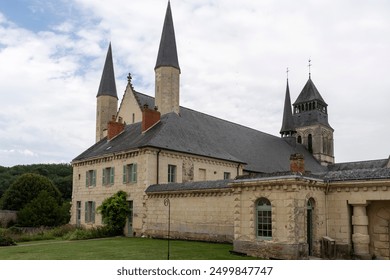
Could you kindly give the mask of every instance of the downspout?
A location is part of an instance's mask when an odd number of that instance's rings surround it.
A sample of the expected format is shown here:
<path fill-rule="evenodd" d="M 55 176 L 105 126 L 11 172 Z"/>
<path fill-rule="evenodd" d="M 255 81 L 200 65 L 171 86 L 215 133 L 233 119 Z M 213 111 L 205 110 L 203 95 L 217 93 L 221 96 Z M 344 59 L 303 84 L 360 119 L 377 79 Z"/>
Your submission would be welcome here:
<path fill-rule="evenodd" d="M 156 173 L 156 184 L 159 184 L 159 155 L 161 151 L 161 149 L 157 151 L 156 162 L 156 170 L 157 168 Z"/>
<path fill-rule="evenodd" d="M 329 185 L 329 180 L 327 180 L 326 183 L 325 200 L 325 211 L 326 227 L 326 236 L 328 236 L 328 201 Z"/>

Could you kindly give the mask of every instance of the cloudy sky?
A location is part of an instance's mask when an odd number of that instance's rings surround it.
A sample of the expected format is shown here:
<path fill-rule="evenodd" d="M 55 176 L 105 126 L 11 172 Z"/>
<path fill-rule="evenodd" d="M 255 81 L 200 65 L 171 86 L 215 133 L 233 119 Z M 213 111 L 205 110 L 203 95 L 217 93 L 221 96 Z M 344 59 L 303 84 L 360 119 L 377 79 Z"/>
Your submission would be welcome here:
<path fill-rule="evenodd" d="M 312 61 L 311 73 L 313 81 L 328 105 L 329 121 L 334 130 L 336 162 L 387 158 L 390 154 L 390 78 L 390 2 L 386 0 L 303 0 L 299 1 L 281 0 L 171 0 L 181 72 L 181 105 L 278 136 L 281 124 L 286 82 L 286 68 L 290 68 L 289 79 L 291 97 L 293 103 L 308 79 L 308 59 Z M 94 143 L 96 99 L 100 78 L 109 42 L 112 44 L 118 95 L 122 97 L 127 82 L 126 75 L 132 72 L 134 88 L 138 91 L 154 96 L 154 70 L 167 0 L 126 1 L 122 0 L 0 0 L 0 166 L 12 166 L 18 164 L 69 162 Z"/>

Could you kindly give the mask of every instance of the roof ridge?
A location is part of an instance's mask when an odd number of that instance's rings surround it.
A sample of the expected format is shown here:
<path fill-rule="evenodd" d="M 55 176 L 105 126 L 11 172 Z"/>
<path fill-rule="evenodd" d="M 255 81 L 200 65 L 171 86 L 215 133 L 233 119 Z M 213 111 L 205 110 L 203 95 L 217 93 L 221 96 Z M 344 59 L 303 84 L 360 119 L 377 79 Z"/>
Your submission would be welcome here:
<path fill-rule="evenodd" d="M 223 119 L 220 117 L 214 116 L 207 113 L 202 112 L 197 110 L 182 106 L 180 106 L 180 109 L 182 109 L 198 113 L 215 119 L 228 123 L 238 126 L 255 131 L 264 135 L 268 135 L 279 139 L 279 137 L 275 135 L 261 131 L 257 129 L 244 125 L 231 121 Z M 139 94 L 141 94 L 147 97 L 155 99 L 156 98 L 151 96 L 140 92 L 134 91 L 134 93 Z"/>

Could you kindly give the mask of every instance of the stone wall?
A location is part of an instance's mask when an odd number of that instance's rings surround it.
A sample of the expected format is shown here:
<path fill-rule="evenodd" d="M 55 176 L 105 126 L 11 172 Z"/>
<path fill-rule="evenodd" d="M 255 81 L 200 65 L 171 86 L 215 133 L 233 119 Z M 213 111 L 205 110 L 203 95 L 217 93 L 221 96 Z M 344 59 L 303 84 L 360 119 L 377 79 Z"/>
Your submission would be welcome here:
<path fill-rule="evenodd" d="M 304 180 L 300 181 L 295 179 L 279 179 L 264 181 L 249 180 L 238 183 L 233 183 L 236 199 L 234 215 L 234 250 L 238 252 L 246 253 L 253 256 L 266 258 L 287 259 L 307 258 L 309 253 L 307 225 L 307 203 L 310 198 L 314 203 L 312 221 L 312 255 L 320 256 L 321 252 L 321 238 L 326 235 L 325 204 L 325 195 L 323 186 L 317 186 L 315 181 L 312 182 Z M 257 225 L 256 216 L 256 202 L 263 197 L 267 199 L 271 202 L 272 220 L 272 238 L 268 240 L 257 236 L 256 229 Z"/>
<path fill-rule="evenodd" d="M 100 214 L 95 213 L 95 223 L 85 223 L 85 201 L 94 201 L 96 208 L 108 197 L 120 190 L 127 192 L 129 200 L 133 200 L 133 230 L 137 236 L 143 235 L 147 224 L 146 217 L 145 191 L 147 187 L 153 184 L 166 184 L 168 181 L 168 165 L 176 165 L 176 181 L 180 183 L 188 181 L 200 181 L 199 169 L 205 169 L 206 177 L 201 179 L 212 180 L 224 179 L 224 172 L 230 173 L 232 177 L 236 176 L 237 172 L 242 173 L 242 169 L 237 170 L 237 164 L 232 163 L 220 160 L 214 160 L 207 158 L 149 148 L 125 153 L 113 154 L 91 160 L 82 161 L 73 163 L 73 187 L 71 217 L 70 224 L 77 224 L 76 216 L 77 214 L 77 201 L 81 202 L 81 215 L 80 224 L 89 227 L 102 226 Z M 124 184 L 123 181 L 123 165 L 137 163 L 137 182 Z M 102 185 L 102 177 L 103 169 L 111 167 L 114 168 L 114 184 Z M 86 187 L 86 172 L 89 170 L 96 170 L 96 186 L 92 186 Z"/>
<path fill-rule="evenodd" d="M 164 204 L 164 200 L 169 198 L 170 204 L 170 237 L 176 239 L 200 240 L 218 242 L 233 242 L 233 202 L 234 198 L 230 188 L 226 190 L 209 190 L 206 192 L 195 192 L 191 191 L 168 195 L 160 194 L 150 194 L 146 201 L 147 208 L 146 217 L 147 228 L 145 232 L 145 236 L 166 238 L 168 235 L 168 229 L 169 207 Z"/>

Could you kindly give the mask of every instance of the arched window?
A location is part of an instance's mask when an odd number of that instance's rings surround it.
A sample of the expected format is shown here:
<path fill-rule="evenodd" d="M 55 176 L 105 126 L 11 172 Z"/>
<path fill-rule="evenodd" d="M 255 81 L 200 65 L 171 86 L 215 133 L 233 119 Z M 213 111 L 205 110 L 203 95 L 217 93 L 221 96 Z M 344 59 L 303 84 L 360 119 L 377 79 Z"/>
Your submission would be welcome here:
<path fill-rule="evenodd" d="M 256 236 L 263 239 L 271 239 L 272 237 L 272 209 L 271 204 L 269 200 L 265 198 L 261 198 L 257 201 L 256 208 L 257 223 L 256 232 Z"/>
<path fill-rule="evenodd" d="M 310 133 L 308 136 L 308 149 L 310 153 L 313 153 L 313 147 L 312 140 L 312 136 Z"/>
<path fill-rule="evenodd" d="M 300 144 L 302 144 L 302 137 L 299 135 L 297 139 L 297 142 Z"/>

